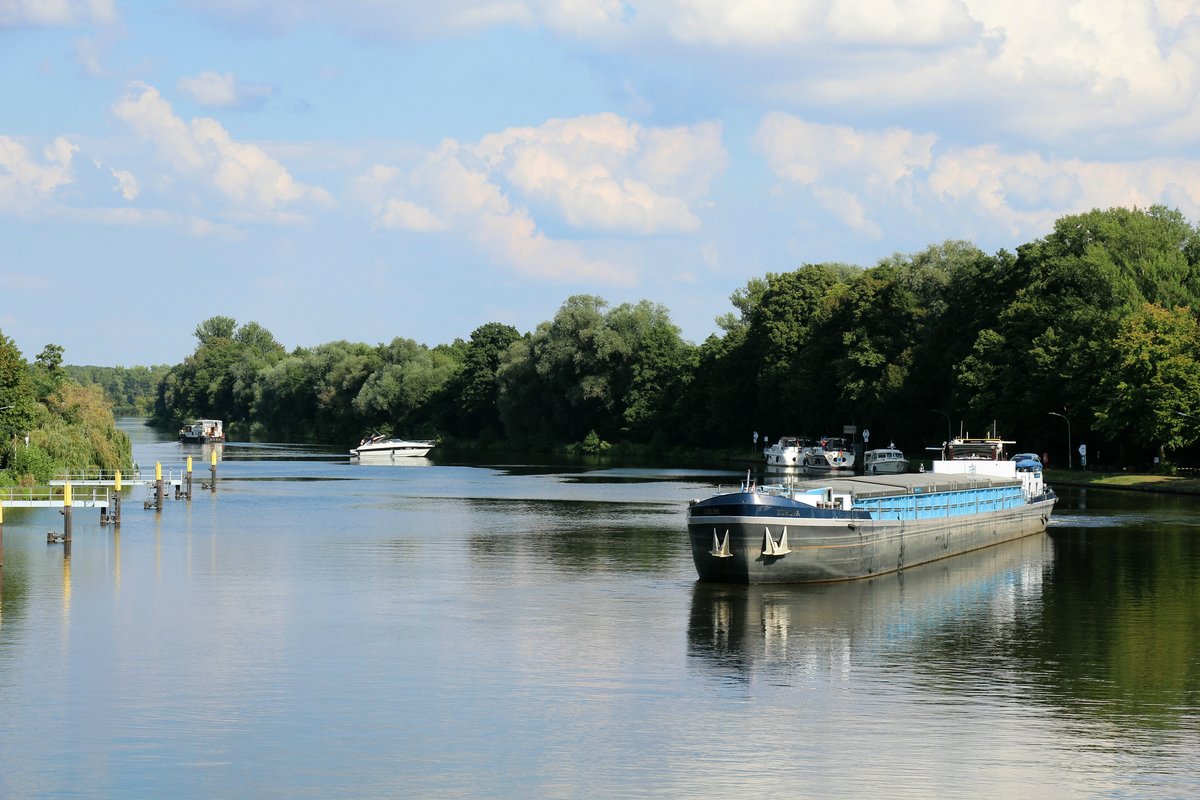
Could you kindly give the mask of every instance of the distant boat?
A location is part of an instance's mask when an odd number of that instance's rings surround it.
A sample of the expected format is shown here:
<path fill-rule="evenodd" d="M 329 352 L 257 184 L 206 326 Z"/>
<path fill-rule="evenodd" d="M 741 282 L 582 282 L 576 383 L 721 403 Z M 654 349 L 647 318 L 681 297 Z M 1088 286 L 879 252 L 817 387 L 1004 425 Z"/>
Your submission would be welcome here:
<path fill-rule="evenodd" d="M 435 446 L 435 442 L 424 440 L 407 440 L 376 435 L 362 440 L 359 446 L 349 451 L 355 457 L 374 456 L 388 456 L 392 458 L 417 458 L 424 457 Z"/>
<path fill-rule="evenodd" d="M 225 442 L 225 437 L 221 420 L 199 419 L 180 429 L 179 434 L 179 442 L 187 444 L 201 444 L 215 442 Z"/>
<path fill-rule="evenodd" d="M 864 474 L 868 475 L 879 474 L 897 474 L 907 472 L 909 463 L 904 453 L 892 445 L 887 448 L 881 448 L 868 451 L 864 454 L 863 462 Z"/>

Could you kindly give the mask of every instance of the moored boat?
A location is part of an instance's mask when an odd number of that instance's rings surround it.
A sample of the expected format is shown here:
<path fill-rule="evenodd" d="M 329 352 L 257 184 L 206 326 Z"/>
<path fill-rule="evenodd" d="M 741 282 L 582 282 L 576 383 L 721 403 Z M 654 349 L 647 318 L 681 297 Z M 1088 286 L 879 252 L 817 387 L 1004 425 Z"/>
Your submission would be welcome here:
<path fill-rule="evenodd" d="M 351 456 L 362 458 L 367 457 L 416 458 L 425 457 L 434 446 L 435 442 L 424 440 L 409 440 L 386 437 L 382 435 L 375 435 L 362 440 L 358 446 L 350 451 Z"/>
<path fill-rule="evenodd" d="M 852 477 L 829 476 L 815 480 L 758 486 L 748 478 L 737 490 L 690 502 L 687 512 L 689 537 L 695 565 L 700 579 L 741 583 L 797 583 L 849 580 L 882 574 L 1044 531 L 1058 496 L 1045 484 L 1041 470 L 1017 470 L 1016 463 L 1003 458 L 1005 441 L 998 439 L 961 439 L 950 443 L 950 458 L 934 461 L 932 472 Z"/>
<path fill-rule="evenodd" d="M 903 452 L 895 448 L 893 443 L 887 448 L 880 448 L 868 451 L 863 455 L 863 470 L 866 475 L 885 474 L 897 474 L 907 472 L 909 464 L 908 460 Z"/>
<path fill-rule="evenodd" d="M 199 444 L 219 442 L 225 442 L 225 437 L 221 420 L 198 419 L 180 429 L 179 434 L 179 442 L 187 444 Z"/>
<path fill-rule="evenodd" d="M 838 470 L 852 470 L 855 463 L 854 446 L 841 437 L 823 437 L 805 450 L 800 463 L 807 470 L 813 472 L 822 472 Z"/>
<path fill-rule="evenodd" d="M 812 443 L 800 437 L 792 436 L 784 436 L 764 451 L 765 460 L 768 467 L 798 468 L 802 466 L 801 461 L 806 450 L 811 447 Z"/>

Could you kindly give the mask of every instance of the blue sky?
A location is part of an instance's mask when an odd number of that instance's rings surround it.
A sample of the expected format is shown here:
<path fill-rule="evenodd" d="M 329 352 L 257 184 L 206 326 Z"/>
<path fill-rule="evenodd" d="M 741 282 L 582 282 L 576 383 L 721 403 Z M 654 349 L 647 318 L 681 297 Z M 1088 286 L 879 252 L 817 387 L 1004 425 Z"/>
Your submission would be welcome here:
<path fill-rule="evenodd" d="M 813 262 L 840 261 L 864 265 L 950 239 L 968 239 L 990 252 L 1044 236 L 1059 216 L 1098 207 L 1166 205 L 1200 217 L 1200 12 L 1193 2 L 922 0 L 749 0 L 446 0 L 436 3 L 365 0 L 146 0 L 0 0 L 0 328 L 31 360 L 47 342 L 63 345 L 68 364 L 176 364 L 195 348 L 194 325 L 216 313 L 265 325 L 288 349 L 341 339 L 379 344 L 401 335 L 431 345 L 463 338 L 488 321 L 531 330 L 573 294 L 596 294 L 614 305 L 646 299 L 666 306 L 687 339 L 703 341 L 746 280 Z"/>

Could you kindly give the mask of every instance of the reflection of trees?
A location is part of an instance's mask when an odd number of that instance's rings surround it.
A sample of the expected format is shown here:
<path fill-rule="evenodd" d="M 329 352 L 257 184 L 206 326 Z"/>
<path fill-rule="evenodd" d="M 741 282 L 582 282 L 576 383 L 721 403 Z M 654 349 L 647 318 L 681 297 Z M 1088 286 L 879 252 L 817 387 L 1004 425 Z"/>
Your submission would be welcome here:
<path fill-rule="evenodd" d="M 832 675 L 851 664 L 872 667 L 900 664 L 924 688 L 960 695 L 1008 684 L 1064 713 L 1154 728 L 1179 727 L 1200 704 L 1200 631 L 1194 611 L 1200 606 L 1200 537 L 1161 525 L 1057 530 L 1052 540 L 1043 535 L 867 581 L 808 587 L 744 587 L 696 585 L 688 631 L 688 650 L 708 671 L 739 682 L 763 672 L 789 681 L 800 671 L 819 667 Z"/>
<path fill-rule="evenodd" d="M 614 570 L 659 571 L 675 569 L 682 552 L 675 507 L 660 511 L 641 505 L 600 502 L 514 499 L 481 499 L 467 501 L 467 507 L 480 513 L 479 519 L 491 526 L 475 532 L 468 538 L 473 555 L 536 559 L 568 572 L 600 572 Z M 647 524 L 647 518 L 661 513 L 662 525 Z"/>
<path fill-rule="evenodd" d="M 12 547 L 5 550 L 3 558 L 4 566 L 0 566 L 0 627 L 14 622 L 23 615 L 29 591 L 29 586 L 23 562 L 24 554 L 17 554 Z"/>
<path fill-rule="evenodd" d="M 1034 679 L 1053 688 L 1055 693 L 1077 700 L 1071 711 L 1120 716 L 1136 715 L 1142 725 L 1174 726 L 1200 704 L 1200 626 L 1196 621 L 1196 609 L 1200 607 L 1200 538 L 1192 531 L 1171 530 L 1160 525 L 1066 531 L 1054 537 L 1060 566 L 1044 598 L 1038 635 L 1015 643 L 1017 656 L 1035 665 Z"/>

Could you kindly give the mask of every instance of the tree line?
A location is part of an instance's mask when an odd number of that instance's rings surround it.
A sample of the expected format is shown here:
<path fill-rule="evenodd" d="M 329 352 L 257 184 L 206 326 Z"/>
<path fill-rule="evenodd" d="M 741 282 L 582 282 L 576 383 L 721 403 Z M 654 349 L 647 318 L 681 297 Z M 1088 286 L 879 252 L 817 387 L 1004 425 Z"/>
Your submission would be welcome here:
<path fill-rule="evenodd" d="M 131 465 L 131 444 L 128 437 L 116 428 L 111 403 L 100 386 L 84 386 L 72 379 L 62 364 L 63 347 L 55 344 L 47 344 L 32 363 L 26 361 L 12 339 L 0 332 L 0 486 L 23 485 L 45 485 L 60 470 L 128 470 Z"/>
<path fill-rule="evenodd" d="M 895 254 L 868 268 L 825 262 L 751 280 L 730 297 L 732 309 L 717 319 L 719 331 L 697 345 L 683 340 L 666 307 L 645 301 L 611 307 L 599 296 L 569 296 L 552 319 L 525 333 L 495 321 L 481 326 L 466 339 L 431 347 L 403 337 L 378 346 L 340 341 L 289 351 L 259 324 L 215 316 L 196 327 L 196 351 L 166 372 L 156 388 L 155 421 L 170 426 L 194 417 L 220 418 L 253 434 L 296 440 L 355 442 L 367 432 L 441 438 L 447 443 L 544 449 L 582 442 L 626 443 L 662 451 L 689 448 L 750 448 L 752 430 L 770 436 L 839 434 L 844 424 L 872 430 L 871 443 L 891 441 L 911 452 L 938 445 L 949 435 L 997 433 L 1064 463 L 1070 447 L 1086 442 L 1093 462 L 1138 463 L 1189 455 L 1200 424 L 1200 234 L 1178 211 L 1157 206 L 1146 209 L 1115 208 L 1062 217 L 1046 237 L 989 255 L 969 242 L 949 241 L 909 255 Z"/>

